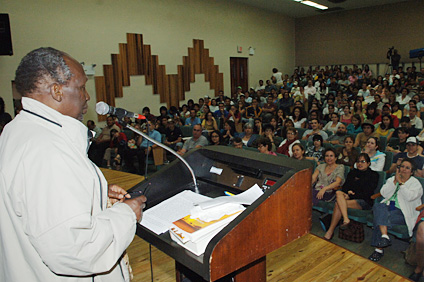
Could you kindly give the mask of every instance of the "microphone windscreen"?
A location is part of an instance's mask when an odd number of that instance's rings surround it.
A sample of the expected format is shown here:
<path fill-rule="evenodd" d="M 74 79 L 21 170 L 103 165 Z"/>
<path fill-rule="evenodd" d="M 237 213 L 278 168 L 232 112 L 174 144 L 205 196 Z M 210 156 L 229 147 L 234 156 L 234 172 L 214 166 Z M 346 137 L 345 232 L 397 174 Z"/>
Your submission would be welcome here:
<path fill-rule="evenodd" d="M 96 113 L 100 115 L 107 115 L 109 113 L 109 109 L 110 109 L 108 104 L 102 101 L 96 104 Z"/>

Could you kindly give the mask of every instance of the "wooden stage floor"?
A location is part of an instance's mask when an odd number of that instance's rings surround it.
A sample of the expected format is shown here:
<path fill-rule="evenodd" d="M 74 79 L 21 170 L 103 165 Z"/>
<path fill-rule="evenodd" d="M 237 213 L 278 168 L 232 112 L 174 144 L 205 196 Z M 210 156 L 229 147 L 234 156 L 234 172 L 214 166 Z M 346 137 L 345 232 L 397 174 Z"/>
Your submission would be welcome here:
<path fill-rule="evenodd" d="M 301 282 L 312 281 L 408 281 L 408 279 L 393 272 L 371 261 L 337 245 L 326 241 L 321 238 L 311 234 L 308 234 L 282 247 L 267 255 L 267 281 L 297 281 Z M 149 244 L 135 235 L 134 240 L 127 250 L 130 258 L 130 262 L 133 269 L 134 277 L 133 281 L 151 281 L 150 272 Z M 163 282 L 176 281 L 175 272 L 175 263 L 173 259 L 152 246 L 152 256 L 154 280 Z M 142 176 L 129 174 L 111 170 L 102 169 L 103 173 L 110 184 L 118 184 L 123 188 L 128 189 L 143 180 Z"/>

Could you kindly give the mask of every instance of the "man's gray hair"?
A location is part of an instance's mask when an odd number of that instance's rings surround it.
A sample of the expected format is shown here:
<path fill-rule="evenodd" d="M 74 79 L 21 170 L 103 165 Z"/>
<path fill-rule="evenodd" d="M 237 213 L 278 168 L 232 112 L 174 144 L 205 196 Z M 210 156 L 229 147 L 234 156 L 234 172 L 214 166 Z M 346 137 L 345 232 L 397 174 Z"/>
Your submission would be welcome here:
<path fill-rule="evenodd" d="M 32 51 L 25 56 L 21 61 L 15 73 L 15 82 L 17 91 L 22 95 L 25 96 L 37 90 L 39 85 L 43 80 L 48 81 L 62 85 L 66 85 L 71 78 L 72 74 L 64 59 L 65 53 L 50 47 L 44 47 Z"/>

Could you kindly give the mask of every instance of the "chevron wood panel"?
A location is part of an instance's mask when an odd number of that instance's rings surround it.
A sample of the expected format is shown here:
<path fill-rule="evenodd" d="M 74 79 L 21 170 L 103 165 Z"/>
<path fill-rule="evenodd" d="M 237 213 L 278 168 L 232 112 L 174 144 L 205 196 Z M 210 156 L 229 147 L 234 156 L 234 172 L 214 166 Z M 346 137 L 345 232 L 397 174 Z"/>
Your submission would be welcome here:
<path fill-rule="evenodd" d="M 96 96 L 96 100 L 99 101 L 106 101 L 106 93 L 105 80 L 104 76 L 96 76 L 95 79 Z M 106 120 L 106 116 L 102 115 L 98 115 L 98 120 L 100 121 L 104 121 Z"/>
<path fill-rule="evenodd" d="M 167 103 L 167 107 L 174 106 L 178 106 L 180 101 L 185 99 L 185 92 L 190 90 L 190 84 L 195 81 L 195 74 L 204 74 L 205 79 L 210 85 L 210 89 L 214 89 L 216 96 L 218 91 L 223 89 L 223 73 L 219 73 L 219 66 L 214 64 L 214 58 L 210 56 L 209 49 L 205 49 L 203 40 L 193 39 L 193 47 L 188 47 L 188 56 L 182 56 L 182 65 L 177 66 L 178 71 L 177 74 L 166 74 L 166 69 L 164 65 L 159 65 L 159 55 L 152 55 L 151 46 L 143 44 L 143 34 L 126 33 L 127 43 L 119 43 L 119 54 L 111 54 L 112 65 L 104 65 L 103 68 L 104 77 L 95 77 L 96 95 L 97 101 L 104 101 L 113 106 L 115 105 L 115 98 L 123 97 L 123 86 L 130 86 L 130 77 L 133 75 L 144 75 L 146 85 L 152 85 L 153 93 L 160 94 L 160 103 Z M 99 116 L 99 120 L 104 120 L 104 118 Z"/>
<path fill-rule="evenodd" d="M 122 85 L 125 86 L 130 86 L 130 79 L 128 63 L 127 48 L 127 44 L 121 43 L 119 45 L 119 50 L 121 57 L 121 63 L 122 81 Z"/>
<path fill-rule="evenodd" d="M 121 55 L 119 54 L 113 54 L 111 55 L 112 61 L 113 73 L 114 83 L 115 97 L 123 97 L 123 87 L 122 76 L 122 72 Z"/>

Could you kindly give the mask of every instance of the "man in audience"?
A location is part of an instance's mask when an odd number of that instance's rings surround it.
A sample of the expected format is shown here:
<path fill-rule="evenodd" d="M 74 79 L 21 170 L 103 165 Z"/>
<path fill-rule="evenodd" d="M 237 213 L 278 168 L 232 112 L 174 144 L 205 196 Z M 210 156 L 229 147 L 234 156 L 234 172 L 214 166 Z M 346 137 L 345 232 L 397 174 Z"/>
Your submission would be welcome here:
<path fill-rule="evenodd" d="M 354 147 L 359 147 L 362 149 L 364 148 L 369 137 L 378 137 L 378 136 L 374 131 L 375 128 L 374 125 L 366 122 L 361 125 L 363 132 L 359 133 L 356 137 L 354 145 Z"/>
<path fill-rule="evenodd" d="M 193 135 L 190 139 L 186 140 L 184 144 L 182 149 L 177 152 L 181 156 L 192 149 L 197 148 L 203 147 L 208 145 L 208 141 L 206 137 L 202 135 L 202 126 L 198 124 L 198 125 L 193 126 Z"/>
<path fill-rule="evenodd" d="M 409 132 L 408 128 L 402 127 L 401 127 L 397 129 L 398 139 L 392 138 L 389 140 L 388 145 L 386 149 L 386 151 L 393 152 L 394 154 L 395 155 L 406 150 L 406 142 L 409 136 Z"/>
<path fill-rule="evenodd" d="M 367 83 L 363 82 L 365 83 L 362 83 L 362 88 L 358 91 L 358 95 L 362 95 L 366 101 L 366 99 L 369 95 L 370 97 L 370 92 L 367 87 L 368 87 Z"/>
<path fill-rule="evenodd" d="M 256 88 L 255 91 L 258 92 L 260 90 L 265 90 L 265 86 L 263 80 L 259 80 L 259 84 Z"/>
<path fill-rule="evenodd" d="M 316 95 L 317 91 L 314 85 L 312 80 L 308 80 L 308 84 L 304 87 L 304 93 L 308 100 L 308 109 L 312 108 L 311 107 L 312 102 L 315 97 L 316 99 Z"/>
<path fill-rule="evenodd" d="M 106 125 L 102 130 L 101 134 L 92 142 L 90 147 L 88 153 L 89 158 L 98 166 L 102 166 L 102 162 L 105 151 L 109 146 L 110 144 L 110 138 L 111 140 L 110 133 L 113 128 L 119 132 L 121 131 L 119 127 L 115 124 L 113 117 L 109 116 L 108 116 L 106 121 Z"/>
<path fill-rule="evenodd" d="M 180 128 L 176 126 L 175 127 L 175 122 L 173 119 L 169 119 L 167 128 L 165 130 L 165 135 L 166 135 L 165 139 L 164 144 L 176 151 L 180 150 L 182 147 L 182 132 Z"/>
<path fill-rule="evenodd" d="M 273 97 L 269 96 L 267 98 L 267 103 L 263 105 L 262 109 L 264 114 L 264 118 L 268 118 L 270 116 L 276 116 L 277 106 L 274 102 L 273 104 Z"/>
<path fill-rule="evenodd" d="M 185 125 L 188 126 L 193 126 L 199 124 L 201 124 L 201 122 L 200 118 L 196 116 L 196 110 L 192 109 L 191 111 L 190 109 L 190 117 L 185 120 Z"/>
<path fill-rule="evenodd" d="M 308 140 L 308 142 L 312 142 L 312 139 L 314 135 L 320 135 L 322 136 L 324 141 L 328 139 L 328 135 L 326 132 L 319 129 L 319 120 L 317 119 L 311 119 L 310 124 L 310 125 L 312 129 L 308 130 L 305 131 L 302 137 L 302 140 Z"/>
<path fill-rule="evenodd" d="M 85 88 L 87 78 L 80 63 L 64 52 L 50 48 L 40 48 L 25 55 L 16 71 L 15 81 L 17 90 L 23 95 L 22 102 L 23 110 L 4 130 L 0 140 L 1 155 L 0 160 L 0 228 L 2 267 L 0 274 L 0 281 L 129 281 L 129 271 L 122 258 L 125 250 L 133 240 L 136 229 L 136 224 L 140 219 L 146 198 L 142 196 L 130 200 L 124 189 L 116 185 L 108 185 L 102 173 L 87 157 L 87 127 L 81 122 L 88 107 L 87 103 L 90 97 Z M 111 208 L 106 207 L 107 197 L 115 204 Z"/>
<path fill-rule="evenodd" d="M 272 89 L 274 89 L 276 92 L 277 88 L 276 86 L 272 84 L 270 80 L 267 80 L 266 83 L 267 85 L 265 87 L 265 94 L 270 94 Z"/>
<path fill-rule="evenodd" d="M 337 130 L 336 134 L 331 135 L 326 141 L 323 142 L 328 143 L 335 145 L 342 145 L 344 144 L 344 140 L 347 135 L 347 129 L 345 124 L 344 123 L 340 123 Z"/>
<path fill-rule="evenodd" d="M 392 136 L 393 137 L 399 138 L 398 133 L 399 129 L 402 128 L 407 128 L 409 133 L 409 136 L 416 136 L 421 132 L 412 126 L 410 120 L 410 118 L 406 116 L 405 116 L 401 118 L 400 123 L 400 127 L 395 130 Z"/>
<path fill-rule="evenodd" d="M 224 103 L 219 103 L 219 109 L 213 113 L 215 118 L 218 119 L 223 119 L 224 123 L 228 117 L 229 113 L 225 108 L 225 107 Z M 244 95 L 243 96 L 244 98 Z"/>
<path fill-rule="evenodd" d="M 99 138 L 97 137 L 101 134 L 102 130 L 103 129 L 98 128 L 93 120 L 88 120 L 87 122 L 87 126 L 89 130 L 94 131 L 95 133 L 93 137 L 94 139 Z"/>
<path fill-rule="evenodd" d="M 409 112 L 409 116 L 411 124 L 411 126 L 412 126 L 418 130 L 424 129 L 423 128 L 423 123 L 421 119 L 417 116 L 418 110 L 416 106 L 411 106 Z"/>
<path fill-rule="evenodd" d="M 415 162 L 416 168 L 417 168 L 414 175 L 418 177 L 423 177 L 424 175 L 423 171 L 424 165 L 424 157 L 419 155 L 419 150 L 418 152 L 419 144 L 419 143 L 416 137 L 409 137 L 406 142 L 406 152 L 401 152 L 395 155 L 393 159 L 393 162 L 390 168 L 386 173 L 386 174 L 390 174 L 395 172 L 397 167 L 401 164 L 402 160 L 406 158 L 411 159 Z"/>
<path fill-rule="evenodd" d="M 232 144 L 234 148 L 238 149 L 242 149 L 243 147 L 243 143 L 241 138 L 239 137 L 235 137 L 233 140 Z"/>

